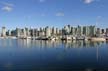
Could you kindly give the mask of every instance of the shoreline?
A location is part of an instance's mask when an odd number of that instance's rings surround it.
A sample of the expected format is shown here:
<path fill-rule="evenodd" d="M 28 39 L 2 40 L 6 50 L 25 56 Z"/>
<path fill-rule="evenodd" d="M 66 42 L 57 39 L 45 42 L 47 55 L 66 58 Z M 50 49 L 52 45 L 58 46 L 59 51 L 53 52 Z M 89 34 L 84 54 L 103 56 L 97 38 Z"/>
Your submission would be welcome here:
<path fill-rule="evenodd" d="M 0 37 L 0 39 L 25 39 L 36 40 L 58 40 L 67 41 L 71 41 L 75 40 L 75 41 L 79 40 L 88 41 L 107 41 L 108 38 L 102 37 L 91 37 L 83 39 L 66 39 L 62 40 L 62 38 L 57 39 L 53 39 L 52 37 L 52 39 L 48 38 L 44 39 L 38 39 L 34 38 L 34 39 L 32 37 L 20 38 L 13 36 L 10 36 L 6 37 Z"/>

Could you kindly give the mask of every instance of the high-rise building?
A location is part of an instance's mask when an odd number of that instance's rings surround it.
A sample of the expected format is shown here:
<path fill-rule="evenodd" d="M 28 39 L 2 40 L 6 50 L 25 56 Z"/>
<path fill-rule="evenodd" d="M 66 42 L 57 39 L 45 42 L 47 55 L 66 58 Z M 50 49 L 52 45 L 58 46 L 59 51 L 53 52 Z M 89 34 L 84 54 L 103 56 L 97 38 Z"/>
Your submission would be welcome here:
<path fill-rule="evenodd" d="M 30 36 L 30 33 L 29 28 L 25 28 L 25 32 L 26 36 Z"/>
<path fill-rule="evenodd" d="M 70 35 L 74 35 L 73 36 L 77 35 L 77 28 L 75 27 L 71 27 L 70 31 Z"/>
<path fill-rule="evenodd" d="M 96 34 L 96 27 L 94 26 L 84 26 L 83 29 L 83 35 L 88 36 L 95 36 Z"/>
<path fill-rule="evenodd" d="M 108 28 L 106 28 L 106 36 L 108 36 Z"/>
<path fill-rule="evenodd" d="M 106 34 L 108 34 L 108 28 L 106 28 Z"/>
<path fill-rule="evenodd" d="M 34 35 L 34 30 L 32 29 L 30 29 L 30 36 L 33 37 Z"/>
<path fill-rule="evenodd" d="M 5 37 L 6 37 L 6 27 L 2 27 L 2 35 L 0 36 Z"/>
<path fill-rule="evenodd" d="M 81 36 L 83 33 L 83 27 L 79 26 L 77 28 L 77 35 Z"/>
<path fill-rule="evenodd" d="M 11 35 L 12 36 L 16 36 L 16 30 L 12 30 L 10 31 Z"/>
<path fill-rule="evenodd" d="M 88 32 L 87 34 L 87 28 L 89 27 L 85 26 L 83 28 L 83 35 L 87 36 Z"/>
<path fill-rule="evenodd" d="M 34 29 L 34 37 L 38 37 L 39 36 L 38 31 L 37 29 Z"/>
<path fill-rule="evenodd" d="M 24 27 L 23 32 L 23 37 L 27 37 L 26 30 Z"/>
<path fill-rule="evenodd" d="M 21 29 L 17 28 L 16 29 L 16 36 L 19 37 L 21 36 Z"/>
<path fill-rule="evenodd" d="M 9 29 L 6 33 L 7 36 L 11 36 L 11 31 Z"/>
<path fill-rule="evenodd" d="M 50 37 L 51 35 L 51 29 L 47 26 L 45 29 L 45 35 L 46 37 Z"/>
<path fill-rule="evenodd" d="M 96 28 L 95 26 L 89 26 L 89 32 L 90 30 L 89 36 L 95 36 L 96 34 L 97 29 Z"/>
<path fill-rule="evenodd" d="M 56 35 L 59 35 L 59 30 L 60 29 L 56 28 Z"/>
<path fill-rule="evenodd" d="M 102 29 L 98 28 L 97 27 L 96 36 L 100 36 L 101 34 L 101 30 Z"/>
<path fill-rule="evenodd" d="M 68 34 L 69 36 L 71 29 L 70 25 L 66 25 L 68 26 L 64 26 L 64 32 L 67 36 Z"/>
<path fill-rule="evenodd" d="M 52 30 L 52 35 L 56 35 L 56 28 L 53 27 Z"/>
<path fill-rule="evenodd" d="M 105 34 L 105 30 L 103 29 L 101 29 L 101 33 L 104 34 Z"/>
<path fill-rule="evenodd" d="M 83 29 L 83 33 L 82 34 L 86 36 L 90 36 L 91 34 L 90 35 L 91 30 L 90 26 L 84 26 Z"/>

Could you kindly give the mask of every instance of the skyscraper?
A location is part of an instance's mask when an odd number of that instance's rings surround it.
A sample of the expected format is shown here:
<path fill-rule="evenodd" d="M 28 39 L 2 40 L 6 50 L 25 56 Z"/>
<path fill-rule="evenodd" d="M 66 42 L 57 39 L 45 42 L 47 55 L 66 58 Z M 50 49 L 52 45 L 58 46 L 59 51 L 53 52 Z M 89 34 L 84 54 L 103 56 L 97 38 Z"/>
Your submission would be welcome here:
<path fill-rule="evenodd" d="M 4 37 L 6 37 L 6 28 L 4 27 L 2 27 L 2 32 L 1 36 Z"/>
<path fill-rule="evenodd" d="M 95 26 L 89 26 L 89 32 L 90 30 L 89 35 L 90 36 L 95 36 L 96 34 L 96 32 L 97 30 Z"/>
<path fill-rule="evenodd" d="M 77 35 L 80 36 L 83 34 L 83 27 L 82 26 L 78 26 L 77 29 Z"/>
<path fill-rule="evenodd" d="M 56 35 L 56 30 L 53 26 L 52 31 L 52 35 Z"/>
<path fill-rule="evenodd" d="M 45 35 L 46 37 L 50 37 L 51 35 L 51 29 L 47 26 L 45 29 Z"/>

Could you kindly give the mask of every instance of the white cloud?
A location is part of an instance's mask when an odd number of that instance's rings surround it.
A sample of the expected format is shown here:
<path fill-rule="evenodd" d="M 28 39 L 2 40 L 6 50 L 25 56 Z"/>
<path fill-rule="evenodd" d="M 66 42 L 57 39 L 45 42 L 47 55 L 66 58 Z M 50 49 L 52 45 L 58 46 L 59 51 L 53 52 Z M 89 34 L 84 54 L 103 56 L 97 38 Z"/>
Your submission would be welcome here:
<path fill-rule="evenodd" d="M 56 13 L 56 16 L 64 16 L 64 13 L 63 12 L 60 12 Z"/>
<path fill-rule="evenodd" d="M 84 0 L 82 1 L 86 4 L 89 4 L 95 1 L 96 0 Z"/>
<path fill-rule="evenodd" d="M 2 10 L 8 12 L 10 12 L 14 9 L 12 7 L 8 6 L 4 6 L 3 8 L 2 6 Z"/>
<path fill-rule="evenodd" d="M 0 9 L 7 12 L 11 12 L 13 9 L 13 7 L 14 5 L 10 3 L 2 2 L 1 4 L 4 6 Z"/>

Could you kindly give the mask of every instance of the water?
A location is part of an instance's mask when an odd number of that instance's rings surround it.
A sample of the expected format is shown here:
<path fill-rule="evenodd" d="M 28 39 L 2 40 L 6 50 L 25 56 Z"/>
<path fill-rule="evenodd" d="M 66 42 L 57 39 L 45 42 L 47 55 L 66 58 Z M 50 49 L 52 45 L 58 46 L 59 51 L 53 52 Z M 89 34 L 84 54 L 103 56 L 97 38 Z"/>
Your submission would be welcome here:
<path fill-rule="evenodd" d="M 79 41 L 46 41 L 28 40 L 24 40 L 18 39 L 20 40 L 12 39 L 0 39 L 0 71 L 19 71 L 23 70 L 22 71 L 26 70 L 31 71 L 54 71 L 59 70 L 57 71 L 70 70 L 76 70 L 91 71 L 95 69 L 100 70 L 100 69 L 103 70 L 103 69 L 107 70 L 108 66 L 108 42 L 101 42 Z"/>

